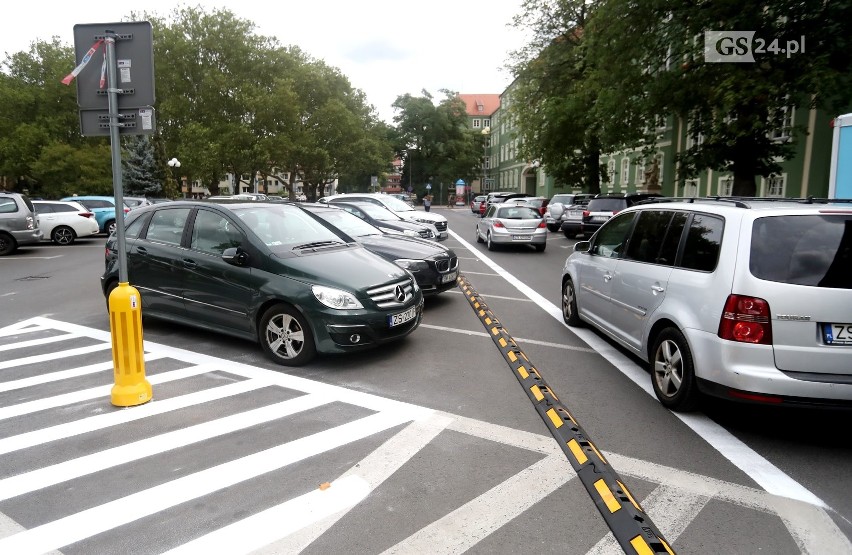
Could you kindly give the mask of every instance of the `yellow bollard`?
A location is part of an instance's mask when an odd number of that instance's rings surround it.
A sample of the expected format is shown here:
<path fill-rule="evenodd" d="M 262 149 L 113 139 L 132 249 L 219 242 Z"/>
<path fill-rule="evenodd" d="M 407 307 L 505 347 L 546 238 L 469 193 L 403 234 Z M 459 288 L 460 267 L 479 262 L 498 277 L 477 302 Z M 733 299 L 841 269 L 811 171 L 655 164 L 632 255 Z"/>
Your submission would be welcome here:
<path fill-rule="evenodd" d="M 152 387 L 145 377 L 141 314 L 141 298 L 138 291 L 126 282 L 121 282 L 109 295 L 109 307 L 115 384 L 111 391 L 111 401 L 113 405 L 123 407 L 139 405 L 148 402 L 152 397 Z"/>

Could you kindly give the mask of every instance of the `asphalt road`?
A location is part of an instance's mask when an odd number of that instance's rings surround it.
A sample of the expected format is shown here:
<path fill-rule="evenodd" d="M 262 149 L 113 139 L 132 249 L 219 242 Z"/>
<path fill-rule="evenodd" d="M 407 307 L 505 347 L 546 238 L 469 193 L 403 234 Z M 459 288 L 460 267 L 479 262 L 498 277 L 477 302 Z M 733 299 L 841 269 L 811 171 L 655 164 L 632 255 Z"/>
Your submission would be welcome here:
<path fill-rule="evenodd" d="M 103 237 L 62 248 L 46 244 L 0 260 L 0 553 L 186 552 L 273 553 L 460 553 L 607 553 L 620 551 L 601 516 L 462 292 L 457 289 L 427 300 L 422 326 L 407 339 L 379 350 L 343 357 L 324 357 L 303 368 L 284 368 L 267 361 L 256 344 L 145 319 L 146 372 L 153 385 L 155 399 L 143 406 L 119 410 L 108 403 L 112 374 L 108 317 L 98 281 L 103 268 Z M 460 257 L 462 273 L 620 476 L 661 532 L 678 553 L 852 553 L 852 445 L 849 413 L 775 410 L 708 401 L 701 412 L 678 416 L 663 408 L 650 393 L 650 377 L 637 362 L 590 330 L 571 331 L 560 321 L 559 275 L 574 241 L 552 233 L 545 253 L 523 248 L 489 251 L 473 240 L 476 217 L 467 208 L 432 208 L 450 219 L 450 245 Z"/>

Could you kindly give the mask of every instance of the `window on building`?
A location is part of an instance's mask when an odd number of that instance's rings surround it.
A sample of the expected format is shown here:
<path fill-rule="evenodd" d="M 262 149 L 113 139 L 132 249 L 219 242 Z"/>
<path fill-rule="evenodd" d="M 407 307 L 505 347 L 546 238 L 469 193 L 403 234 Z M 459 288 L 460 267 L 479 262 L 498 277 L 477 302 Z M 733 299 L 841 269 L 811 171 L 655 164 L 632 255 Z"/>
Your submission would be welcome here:
<path fill-rule="evenodd" d="M 792 129 L 794 113 L 794 107 L 790 106 L 786 106 L 781 109 L 771 121 L 771 125 L 770 138 L 777 141 L 784 141 L 789 140 L 792 136 Z"/>
<path fill-rule="evenodd" d="M 623 186 L 626 186 L 629 182 L 630 161 L 629 158 L 623 158 L 621 162 L 621 179 L 620 181 Z"/>
<path fill-rule="evenodd" d="M 635 169 L 635 184 L 645 184 L 645 163 L 643 159 L 639 158 L 634 161 Z"/>
<path fill-rule="evenodd" d="M 615 160 L 611 159 L 607 162 L 607 174 L 609 183 L 613 183 L 615 178 Z"/>
<path fill-rule="evenodd" d="M 785 196 L 786 182 L 786 174 L 774 174 L 765 179 L 765 191 L 764 195 L 768 197 L 781 197 Z"/>
<path fill-rule="evenodd" d="M 685 180 L 684 186 L 683 197 L 697 197 L 700 187 L 700 180 L 696 179 Z"/>
<path fill-rule="evenodd" d="M 473 119 L 472 122 L 472 127 L 475 128 L 480 128 L 481 126 L 481 120 L 479 119 Z"/>
<path fill-rule="evenodd" d="M 718 191 L 718 195 L 723 196 L 732 196 L 733 190 L 733 185 L 734 181 L 732 176 L 728 176 L 719 178 Z"/>
<path fill-rule="evenodd" d="M 486 118 L 487 119 L 483 119 L 483 126 L 486 127 L 490 127 L 491 123 L 491 120 Z"/>
<path fill-rule="evenodd" d="M 485 160 L 485 167 L 486 169 L 490 169 L 491 167 L 491 161 L 490 157 L 486 157 Z"/>

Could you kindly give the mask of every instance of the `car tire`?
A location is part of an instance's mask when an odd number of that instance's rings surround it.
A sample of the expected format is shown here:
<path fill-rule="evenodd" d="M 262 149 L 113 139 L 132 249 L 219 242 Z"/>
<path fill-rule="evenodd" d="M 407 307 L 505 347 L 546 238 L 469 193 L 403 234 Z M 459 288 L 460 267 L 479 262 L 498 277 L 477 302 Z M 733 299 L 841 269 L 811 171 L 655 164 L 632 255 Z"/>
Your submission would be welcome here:
<path fill-rule="evenodd" d="M 569 239 L 573 239 L 577 237 L 577 232 L 566 230 L 564 232 L 565 237 Z"/>
<path fill-rule="evenodd" d="M 655 340 L 651 351 L 650 366 L 654 391 L 657 397 L 663 405 L 672 410 L 679 411 L 689 411 L 694 409 L 698 403 L 699 395 L 694 370 L 694 363 L 690 348 L 683 334 L 678 329 L 671 327 L 661 331 Z"/>
<path fill-rule="evenodd" d="M 107 235 L 111 235 L 115 232 L 116 228 L 116 221 L 114 220 L 107 220 L 109 221 L 105 222 L 104 228 L 105 232 Z"/>
<path fill-rule="evenodd" d="M 573 327 L 578 327 L 582 326 L 582 322 L 579 316 L 577 304 L 575 288 L 572 280 L 568 277 L 563 285 L 562 296 L 562 309 L 563 319 L 566 324 Z"/>
<path fill-rule="evenodd" d="M 536 251 L 539 252 L 544 252 L 546 248 L 546 244 L 537 244 L 535 245 L 534 246 Z"/>
<path fill-rule="evenodd" d="M 559 231 L 560 227 L 559 225 L 553 224 L 547 224 L 547 229 L 552 232 L 556 232 Z"/>
<path fill-rule="evenodd" d="M 17 244 L 14 238 L 10 235 L 6 233 L 0 233 L 0 256 L 8 255 L 14 252 L 17 248 Z"/>
<path fill-rule="evenodd" d="M 51 239 L 55 244 L 65 246 L 73 244 L 76 236 L 72 228 L 65 226 L 57 226 L 51 233 Z"/>
<path fill-rule="evenodd" d="M 479 232 L 479 228 L 480 227 L 476 226 L 476 242 L 479 243 L 483 243 L 484 241 L 481 236 Z"/>
<path fill-rule="evenodd" d="M 312 360 L 316 355 L 315 342 L 310 328 L 305 317 L 293 307 L 285 304 L 276 304 L 266 310 L 260 320 L 258 331 L 258 338 L 263 349 L 274 362 L 286 366 L 300 366 Z"/>
<path fill-rule="evenodd" d="M 496 250 L 496 245 L 492 240 L 491 234 L 489 230 L 486 237 L 487 248 L 490 252 Z"/>

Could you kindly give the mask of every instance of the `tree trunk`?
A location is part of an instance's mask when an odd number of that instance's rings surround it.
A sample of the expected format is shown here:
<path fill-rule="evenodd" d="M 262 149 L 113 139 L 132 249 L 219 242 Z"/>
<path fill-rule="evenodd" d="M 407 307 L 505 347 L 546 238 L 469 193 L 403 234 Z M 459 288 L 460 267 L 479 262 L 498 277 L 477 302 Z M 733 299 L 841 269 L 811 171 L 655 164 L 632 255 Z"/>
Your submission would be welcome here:
<path fill-rule="evenodd" d="M 601 190 L 600 161 L 600 149 L 596 147 L 591 148 L 586 156 L 585 165 L 586 180 L 587 193 L 600 194 Z"/>

